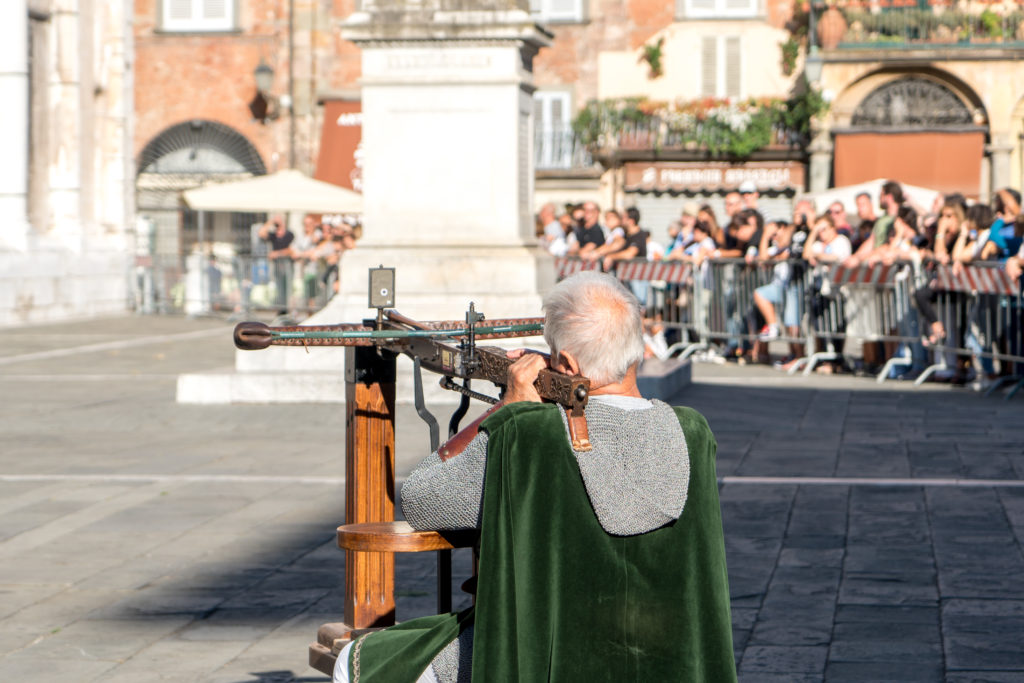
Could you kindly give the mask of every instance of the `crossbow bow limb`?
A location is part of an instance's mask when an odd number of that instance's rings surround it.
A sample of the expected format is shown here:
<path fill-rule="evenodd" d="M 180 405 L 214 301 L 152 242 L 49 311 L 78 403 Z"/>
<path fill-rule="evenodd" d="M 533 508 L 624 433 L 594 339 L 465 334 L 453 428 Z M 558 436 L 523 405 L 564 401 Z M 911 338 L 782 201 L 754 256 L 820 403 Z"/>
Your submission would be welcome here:
<path fill-rule="evenodd" d="M 477 340 L 536 336 L 543 332 L 543 318 L 504 319 L 487 321 L 471 302 L 464 321 L 417 321 L 391 309 L 379 307 L 377 318 L 360 324 L 273 327 L 259 322 L 241 322 L 234 329 L 234 343 L 238 349 L 257 350 L 273 345 L 294 346 L 371 346 L 412 358 L 417 371 L 421 368 L 442 375 L 440 384 L 443 388 L 456 391 L 467 397 L 494 404 L 500 400 L 472 390 L 468 387 L 471 380 L 487 380 L 504 392 L 508 381 L 508 368 L 513 362 L 502 347 L 478 345 Z M 589 398 L 589 379 L 542 369 L 535 383 L 535 388 L 543 400 L 560 404 L 565 409 L 572 445 L 575 450 L 586 451 L 591 449 L 584 409 Z M 422 401 L 417 394 L 417 409 Z M 462 379 L 461 386 L 454 379 Z"/>

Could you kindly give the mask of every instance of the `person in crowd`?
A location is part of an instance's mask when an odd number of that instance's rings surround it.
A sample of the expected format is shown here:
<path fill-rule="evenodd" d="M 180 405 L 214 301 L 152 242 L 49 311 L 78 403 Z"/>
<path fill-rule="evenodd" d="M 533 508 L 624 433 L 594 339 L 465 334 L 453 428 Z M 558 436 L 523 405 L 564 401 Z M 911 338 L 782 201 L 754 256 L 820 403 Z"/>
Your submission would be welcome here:
<path fill-rule="evenodd" d="M 743 210 L 744 206 L 741 194 L 736 191 L 731 191 L 726 194 L 724 198 L 724 208 L 726 216 L 726 224 L 738 213 Z"/>
<path fill-rule="evenodd" d="M 616 253 L 625 248 L 626 242 L 626 232 L 621 214 L 615 210 L 610 209 L 605 212 L 605 221 L 604 228 L 606 232 L 605 243 L 591 250 L 581 252 L 581 257 L 588 260 L 601 261 L 609 254 Z"/>
<path fill-rule="evenodd" d="M 344 252 L 355 248 L 357 240 L 361 235 L 361 226 L 357 225 L 353 227 L 343 222 L 329 227 L 330 240 L 326 240 L 317 248 L 316 255 L 321 264 L 322 280 L 330 295 L 338 292 L 340 287 L 340 264 Z"/>
<path fill-rule="evenodd" d="M 952 259 L 952 253 L 959 236 L 961 229 L 966 220 L 964 205 L 954 199 L 945 201 L 939 211 L 935 226 L 933 245 L 934 255 L 937 262 L 941 264 L 949 264 Z"/>
<path fill-rule="evenodd" d="M 996 218 L 991 227 L 987 242 L 982 249 L 981 258 L 985 260 L 996 258 L 1000 260 L 1004 260 L 1017 253 L 1024 241 L 1024 221 L 1021 216 L 1020 193 L 1010 188 L 1004 188 L 997 192 L 993 202 Z"/>
<path fill-rule="evenodd" d="M 850 256 L 852 249 L 849 239 L 839 233 L 830 214 L 823 214 L 816 218 L 803 246 L 802 257 L 812 266 L 841 262 Z"/>
<path fill-rule="evenodd" d="M 306 307 L 311 311 L 316 308 L 316 302 L 318 283 L 318 265 L 315 253 L 317 247 L 323 239 L 323 229 L 312 215 L 308 214 L 303 218 L 303 233 L 296 238 L 293 244 L 293 251 L 292 256 L 295 268 L 302 276 L 302 289 Z"/>
<path fill-rule="evenodd" d="M 814 320 L 819 322 L 819 317 L 835 294 L 832 290 L 828 272 L 823 266 L 840 263 L 851 256 L 852 249 L 849 239 L 839 233 L 830 214 L 826 213 L 815 218 L 802 250 L 802 258 L 816 270 L 814 289 L 808 293 L 813 298 L 811 306 Z M 818 344 L 822 346 L 828 341 L 837 352 L 842 352 L 843 342 L 842 337 L 823 337 L 818 339 Z M 835 362 L 821 364 L 817 371 L 828 374 L 836 371 L 840 365 Z M 831 321 L 837 332 L 845 332 L 846 320 L 841 319 Z"/>
<path fill-rule="evenodd" d="M 794 225 L 783 221 L 770 221 L 765 225 L 759 256 L 760 261 L 779 261 L 773 268 L 772 280 L 769 284 L 756 289 L 754 293 L 754 302 L 765 323 L 759 334 L 759 341 L 768 342 L 780 337 L 782 331 L 778 323 L 777 307 L 783 305 L 783 323 L 789 336 L 797 337 L 801 313 L 799 298 L 800 293 L 793 279 L 794 271 L 788 260 L 793 257 L 794 249 L 803 247 L 800 242 L 793 239 L 798 234 Z"/>
<path fill-rule="evenodd" d="M 569 244 L 568 254 L 583 256 L 590 251 L 604 245 L 606 241 L 606 231 L 600 224 L 600 207 L 593 201 L 583 202 L 582 209 L 583 222 L 573 232 L 575 239 Z"/>
<path fill-rule="evenodd" d="M 636 300 L 610 275 L 586 271 L 561 281 L 544 297 L 545 335 L 551 357 L 516 349 L 503 401 L 464 435 L 476 434 L 461 451 L 443 457 L 435 451 L 414 470 L 401 489 L 401 506 L 413 529 L 482 529 L 491 541 L 481 549 L 482 585 L 497 605 L 477 600 L 475 627 L 452 629 L 447 646 L 442 638 L 427 652 L 417 628 L 408 647 L 393 647 L 403 631 L 363 636 L 340 652 L 334 673 L 335 682 L 348 681 L 353 670 L 407 663 L 410 657 L 442 683 L 469 679 L 468 667 L 489 666 L 472 674 L 482 680 L 558 680 L 570 672 L 578 676 L 582 666 L 618 679 L 736 681 L 724 547 L 715 475 L 713 435 L 698 412 L 641 398 L 635 380 L 644 351 L 640 310 Z M 592 451 L 573 450 L 562 407 L 542 401 L 533 385 L 541 369 L 589 377 L 591 397 L 585 409 Z M 539 594 L 512 590 L 505 585 L 526 580 L 520 568 L 541 567 L 543 547 L 558 547 L 563 556 L 558 567 L 545 566 L 561 589 L 553 592 L 542 629 L 532 628 L 527 613 Z M 561 521 L 529 544 L 516 544 L 515 563 L 504 562 L 506 523 L 526 524 L 543 513 Z M 451 614 L 423 618 L 423 628 L 453 623 Z M 642 615 L 639 623 L 622 619 L 622 613 Z M 518 482 L 528 482 L 533 497 L 520 491 Z M 492 644 L 516 642 L 512 651 Z M 627 555 L 630 572 L 620 572 Z M 474 632 L 489 627 L 488 638 Z"/>
<path fill-rule="evenodd" d="M 841 234 L 852 240 L 852 229 L 847 217 L 847 213 L 845 207 L 841 201 L 836 200 L 829 205 L 829 214 L 835 223 L 837 231 Z"/>
<path fill-rule="evenodd" d="M 742 182 L 738 188 L 744 209 L 758 210 L 759 191 L 753 181 L 748 180 Z"/>
<path fill-rule="evenodd" d="M 710 229 L 710 235 L 716 244 L 720 246 L 724 244 L 724 231 L 719 224 L 715 213 L 712 207 L 708 204 L 704 204 L 699 207 L 697 215 L 697 219 L 706 222 Z"/>
<path fill-rule="evenodd" d="M 952 249 L 951 258 L 955 268 L 959 265 L 981 259 L 982 250 L 988 242 L 988 236 L 992 225 L 995 220 L 995 213 L 989 205 L 979 203 L 971 206 L 967 209 L 964 220 L 961 224 L 957 238 Z"/>
<path fill-rule="evenodd" d="M 886 240 L 882 245 L 872 251 L 864 262 L 870 264 L 881 262 L 891 264 L 897 261 L 924 257 L 930 254 L 926 237 L 919 235 L 917 213 L 911 206 L 901 206 L 887 231 Z"/>
<path fill-rule="evenodd" d="M 873 228 L 877 219 L 870 193 L 862 192 L 855 196 L 855 201 L 857 216 L 857 224 L 854 233 L 851 237 L 851 244 L 854 252 L 856 253 L 864 242 L 873 235 Z"/>
<path fill-rule="evenodd" d="M 538 213 L 539 221 L 542 225 L 542 233 L 540 237 L 541 244 L 554 256 L 564 256 L 568 249 L 565 237 L 565 230 L 562 223 L 556 215 L 556 206 L 550 202 L 543 205 Z"/>
<path fill-rule="evenodd" d="M 267 257 L 271 264 L 272 273 L 275 285 L 275 303 L 281 315 L 287 314 L 292 276 L 292 261 L 293 253 L 292 244 L 295 238 L 294 234 L 286 227 L 284 217 L 280 215 L 275 215 L 266 222 L 257 232 L 260 239 L 267 241 L 269 246 Z"/>
<path fill-rule="evenodd" d="M 604 272 L 610 272 L 614 269 L 614 265 L 617 261 L 635 259 L 647 259 L 647 241 L 650 234 L 639 226 L 640 214 L 639 209 L 630 206 L 625 212 L 623 226 L 625 235 L 622 248 L 616 251 L 609 251 L 604 255 L 602 264 Z"/>
<path fill-rule="evenodd" d="M 677 256 L 672 257 L 684 260 L 688 260 L 697 265 L 699 265 L 712 256 L 718 247 L 711 236 L 711 228 L 706 221 L 698 220 L 694 226 L 694 240 Z"/>
<path fill-rule="evenodd" d="M 816 214 L 814 202 L 807 198 L 803 198 L 794 203 L 792 222 L 796 230 L 806 232 L 810 230 L 814 223 Z"/>
<path fill-rule="evenodd" d="M 642 229 L 639 223 L 640 219 L 640 211 L 635 207 L 628 207 L 624 214 L 624 224 L 625 236 L 623 248 L 617 251 L 608 253 L 604 256 L 602 265 L 604 272 L 614 272 L 617 261 L 647 258 L 647 244 L 650 232 Z M 629 285 L 631 290 L 642 306 L 646 306 L 648 299 L 648 283 L 643 281 L 631 281 Z"/>

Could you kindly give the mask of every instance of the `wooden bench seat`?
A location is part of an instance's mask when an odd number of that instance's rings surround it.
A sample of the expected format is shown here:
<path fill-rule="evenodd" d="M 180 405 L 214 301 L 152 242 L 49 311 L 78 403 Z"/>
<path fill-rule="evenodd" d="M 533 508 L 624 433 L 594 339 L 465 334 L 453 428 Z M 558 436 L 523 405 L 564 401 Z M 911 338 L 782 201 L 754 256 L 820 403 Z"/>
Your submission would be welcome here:
<path fill-rule="evenodd" d="M 337 528 L 337 541 L 340 548 L 347 550 L 363 552 L 420 552 L 472 547 L 476 541 L 479 533 L 475 530 L 443 531 L 415 531 L 405 520 L 391 522 L 374 522 L 344 525 Z"/>
<path fill-rule="evenodd" d="M 343 525 L 337 528 L 337 542 L 339 547 L 347 551 L 388 553 L 441 551 L 471 547 L 477 542 L 478 530 L 444 531 L 416 531 L 405 521 L 388 522 L 372 522 Z M 309 645 L 309 663 L 315 669 L 328 675 L 332 674 L 335 661 L 339 652 L 353 637 L 377 628 L 354 629 L 341 621 L 321 625 L 318 631 L 317 641 Z"/>

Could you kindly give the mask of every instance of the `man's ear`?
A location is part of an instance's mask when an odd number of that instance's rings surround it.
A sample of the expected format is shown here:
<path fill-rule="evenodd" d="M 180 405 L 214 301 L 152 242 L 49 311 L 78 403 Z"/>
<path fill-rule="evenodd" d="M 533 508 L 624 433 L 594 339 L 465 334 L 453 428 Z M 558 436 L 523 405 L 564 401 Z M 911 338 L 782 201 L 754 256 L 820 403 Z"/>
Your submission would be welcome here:
<path fill-rule="evenodd" d="M 560 360 L 560 364 L 566 374 L 575 375 L 579 375 L 581 374 L 578 362 L 577 361 L 572 353 L 564 350 L 559 352 Z"/>

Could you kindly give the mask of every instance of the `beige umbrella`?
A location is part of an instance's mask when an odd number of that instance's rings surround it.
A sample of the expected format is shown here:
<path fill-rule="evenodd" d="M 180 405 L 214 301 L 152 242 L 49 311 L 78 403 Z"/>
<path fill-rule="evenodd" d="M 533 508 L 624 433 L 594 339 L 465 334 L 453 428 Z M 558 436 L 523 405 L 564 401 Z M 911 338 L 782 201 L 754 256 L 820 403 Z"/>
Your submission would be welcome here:
<path fill-rule="evenodd" d="M 210 184 L 183 192 L 185 203 L 193 210 L 206 211 L 258 213 L 291 212 L 345 214 L 362 212 L 362 196 L 351 190 L 310 178 L 298 170 L 286 169 L 270 175 L 260 176 L 234 182 Z"/>

